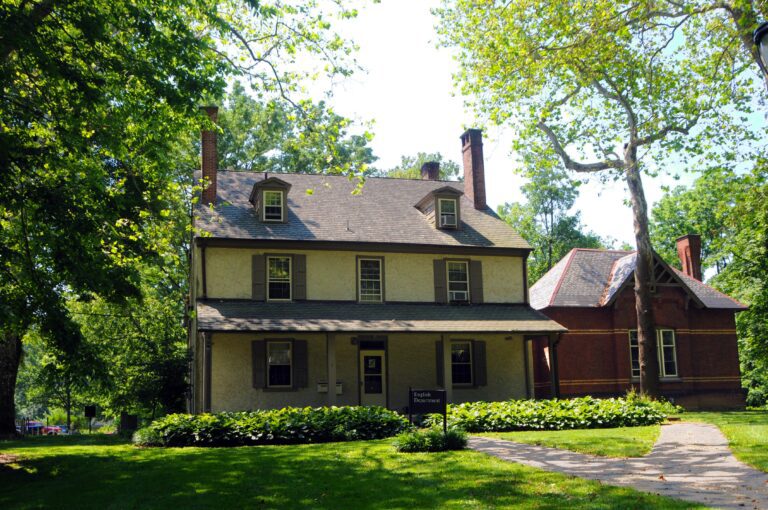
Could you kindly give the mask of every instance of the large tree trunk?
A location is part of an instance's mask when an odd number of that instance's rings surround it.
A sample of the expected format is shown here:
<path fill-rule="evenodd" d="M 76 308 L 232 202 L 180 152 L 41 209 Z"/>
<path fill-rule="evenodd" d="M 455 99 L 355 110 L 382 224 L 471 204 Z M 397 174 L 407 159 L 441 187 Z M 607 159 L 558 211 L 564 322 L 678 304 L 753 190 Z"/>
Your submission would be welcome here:
<path fill-rule="evenodd" d="M 0 438 L 7 438 L 16 436 L 15 419 L 15 389 L 18 372 L 21 359 L 22 347 L 21 335 L 3 330 L 0 334 Z"/>
<path fill-rule="evenodd" d="M 630 193 L 633 214 L 634 230 L 637 249 L 637 258 L 635 274 L 635 296 L 638 331 L 638 336 L 641 392 L 653 398 L 658 398 L 660 394 L 659 387 L 659 372 L 654 314 L 650 284 L 652 276 L 654 258 L 648 228 L 647 206 L 637 161 L 635 148 L 629 147 L 625 153 L 626 171 L 626 180 Z"/>

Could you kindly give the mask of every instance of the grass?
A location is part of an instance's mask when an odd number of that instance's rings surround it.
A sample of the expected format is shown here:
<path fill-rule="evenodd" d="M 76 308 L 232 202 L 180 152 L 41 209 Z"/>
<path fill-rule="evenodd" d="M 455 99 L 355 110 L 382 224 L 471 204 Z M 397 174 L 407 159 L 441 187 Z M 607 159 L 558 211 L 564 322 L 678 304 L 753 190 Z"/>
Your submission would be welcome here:
<path fill-rule="evenodd" d="M 594 455 L 612 457 L 638 457 L 646 455 L 650 452 L 660 433 L 660 425 L 614 428 L 604 429 L 590 429 L 555 431 L 531 431 L 492 433 L 483 433 L 479 435 L 523 443 L 564 449 Z"/>
<path fill-rule="evenodd" d="M 468 508 L 595 509 L 632 508 L 692 508 L 691 504 L 509 463 L 472 451 L 449 452 L 432 454 L 397 454 L 389 440 L 312 445 L 227 448 L 138 449 L 119 439 L 105 436 L 37 438 L 14 442 L 0 442 L 0 452 L 19 456 L 15 464 L 0 466 L 0 508 L 208 508 L 369 508 L 373 509 Z"/>
<path fill-rule="evenodd" d="M 731 449 L 736 457 L 743 462 L 768 473 L 768 411 L 733 411 L 731 412 L 688 412 L 679 416 L 683 421 L 694 421 L 710 423 L 718 426 L 729 441 Z"/>

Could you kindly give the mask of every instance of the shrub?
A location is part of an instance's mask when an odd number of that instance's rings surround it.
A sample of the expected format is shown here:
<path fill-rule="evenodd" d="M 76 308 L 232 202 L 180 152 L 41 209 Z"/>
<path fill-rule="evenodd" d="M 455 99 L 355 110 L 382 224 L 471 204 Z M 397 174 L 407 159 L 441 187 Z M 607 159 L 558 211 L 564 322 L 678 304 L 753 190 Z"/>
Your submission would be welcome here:
<path fill-rule="evenodd" d="M 668 415 L 681 412 L 681 408 L 667 402 L 655 401 L 633 394 L 629 394 L 624 398 L 597 399 L 589 397 L 561 400 L 514 400 L 499 402 L 478 402 L 448 405 L 448 421 L 450 426 L 460 428 L 470 432 L 477 432 L 529 430 L 554 430 L 600 428 L 651 425 L 664 421 Z M 430 415 L 430 423 L 436 424 L 443 419 L 440 415 Z"/>
<path fill-rule="evenodd" d="M 463 431 L 459 429 L 449 429 L 446 434 L 439 427 L 426 430 L 417 430 L 405 432 L 397 436 L 394 445 L 397 451 L 406 453 L 423 452 L 433 452 L 465 449 L 467 442 L 467 434 Z"/>
<path fill-rule="evenodd" d="M 269 444 L 288 444 L 377 439 L 394 436 L 408 427 L 407 419 L 395 412 L 381 407 L 328 407 L 312 408 L 308 407 L 258 411 L 192 415 L 184 414 L 172 414 L 159 419 L 134 434 L 134 443 L 143 446 L 235 446 Z"/>

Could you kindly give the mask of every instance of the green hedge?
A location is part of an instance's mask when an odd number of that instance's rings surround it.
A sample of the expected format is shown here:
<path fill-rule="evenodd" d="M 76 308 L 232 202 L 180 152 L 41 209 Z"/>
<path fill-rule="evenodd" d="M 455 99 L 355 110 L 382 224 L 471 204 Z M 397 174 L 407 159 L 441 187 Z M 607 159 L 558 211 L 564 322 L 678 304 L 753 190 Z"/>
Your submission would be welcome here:
<path fill-rule="evenodd" d="M 448 422 L 450 426 L 460 428 L 469 432 L 493 432 L 527 430 L 555 430 L 620 427 L 650 425 L 662 422 L 670 414 L 681 412 L 680 408 L 667 402 L 656 401 L 633 395 L 622 398 L 600 399 L 588 397 L 560 400 L 514 400 L 499 402 L 478 402 L 448 405 Z M 428 421 L 435 425 L 442 422 L 442 416 L 431 415 Z"/>
<path fill-rule="evenodd" d="M 311 408 L 307 407 L 245 412 L 191 415 L 185 414 L 168 415 L 137 431 L 134 436 L 134 443 L 143 446 L 233 446 L 275 444 L 316 443 L 323 442 L 378 439 L 393 436 L 409 428 L 407 419 L 395 412 L 381 407 L 331 407 Z"/>
<path fill-rule="evenodd" d="M 424 452 L 434 452 L 465 449 L 467 442 L 467 433 L 458 429 L 448 429 L 445 434 L 441 428 L 434 428 L 426 430 L 414 430 L 405 432 L 397 436 L 395 440 L 394 445 L 397 451 L 405 453 Z"/>

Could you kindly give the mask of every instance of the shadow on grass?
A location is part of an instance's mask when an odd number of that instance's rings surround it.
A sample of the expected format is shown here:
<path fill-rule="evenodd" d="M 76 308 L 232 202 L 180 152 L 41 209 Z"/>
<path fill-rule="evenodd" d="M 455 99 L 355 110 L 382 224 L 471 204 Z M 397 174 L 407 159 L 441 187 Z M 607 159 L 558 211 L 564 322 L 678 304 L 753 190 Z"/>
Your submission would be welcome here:
<path fill-rule="evenodd" d="M 253 447 L 210 449 L 140 449 L 110 441 L 86 444 L 81 440 L 70 446 L 53 440 L 49 451 L 33 450 L 42 445 L 24 441 L 12 453 L 25 457 L 22 469 L 0 470 L 0 508 L 72 507 L 149 508 L 359 508 L 381 509 L 400 508 L 532 507 L 544 509 L 561 508 L 565 505 L 575 509 L 642 508 L 690 508 L 689 504 L 679 504 L 626 489 L 615 488 L 504 462 L 470 451 L 435 454 L 396 454 L 389 441 L 339 443 L 316 445 Z"/>

